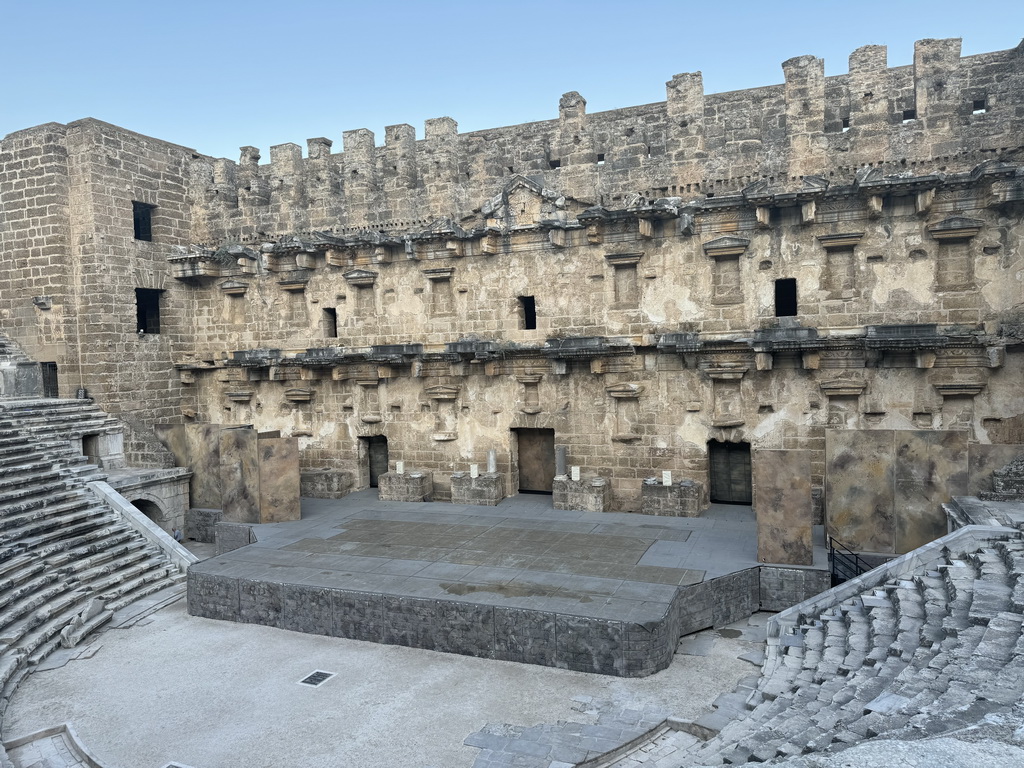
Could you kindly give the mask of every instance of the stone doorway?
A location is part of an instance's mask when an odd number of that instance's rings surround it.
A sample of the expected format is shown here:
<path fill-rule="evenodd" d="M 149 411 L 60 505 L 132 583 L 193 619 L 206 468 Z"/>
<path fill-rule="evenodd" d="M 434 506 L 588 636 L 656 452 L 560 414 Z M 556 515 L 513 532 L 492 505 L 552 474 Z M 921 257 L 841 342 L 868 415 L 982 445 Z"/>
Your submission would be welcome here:
<path fill-rule="evenodd" d="M 745 442 L 732 443 L 710 440 L 708 444 L 710 501 L 714 503 L 748 505 L 752 504 L 751 459 L 750 444 Z"/>
<path fill-rule="evenodd" d="M 380 475 L 387 473 L 389 465 L 388 446 L 387 438 L 381 435 L 360 438 L 365 447 L 366 464 L 368 475 L 369 487 L 377 489 Z"/>
<path fill-rule="evenodd" d="M 512 430 L 516 436 L 519 484 L 518 490 L 522 493 L 551 493 L 555 470 L 554 429 L 519 428 Z"/>

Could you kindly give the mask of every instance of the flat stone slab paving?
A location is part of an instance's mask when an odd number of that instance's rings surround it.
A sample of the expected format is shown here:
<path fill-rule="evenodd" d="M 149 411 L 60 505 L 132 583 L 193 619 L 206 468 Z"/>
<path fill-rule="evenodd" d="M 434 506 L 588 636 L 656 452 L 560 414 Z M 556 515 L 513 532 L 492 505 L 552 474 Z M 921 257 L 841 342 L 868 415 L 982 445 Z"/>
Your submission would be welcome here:
<path fill-rule="evenodd" d="M 642 676 L 666 667 L 681 633 L 725 624 L 758 610 L 758 573 L 756 527 L 750 508 L 714 505 L 701 519 L 553 510 L 549 496 L 517 496 L 494 507 L 430 503 L 380 502 L 373 491 L 355 493 L 339 500 L 303 499 L 302 521 L 254 527 L 257 543 L 211 558 L 189 569 L 189 610 L 193 615 L 274 626 L 300 631 L 618 675 Z M 825 549 L 819 546 L 813 571 L 825 568 Z"/>

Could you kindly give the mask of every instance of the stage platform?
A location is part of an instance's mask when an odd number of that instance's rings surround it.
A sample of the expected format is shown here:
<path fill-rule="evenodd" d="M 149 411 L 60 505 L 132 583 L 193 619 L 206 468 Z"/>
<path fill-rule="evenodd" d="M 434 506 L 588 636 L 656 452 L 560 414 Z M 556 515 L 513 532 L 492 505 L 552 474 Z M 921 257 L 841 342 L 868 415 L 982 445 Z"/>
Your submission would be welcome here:
<path fill-rule="evenodd" d="M 252 526 L 256 542 L 191 566 L 188 577 L 188 608 L 191 615 L 274 626 L 290 630 L 623 676 L 645 676 L 669 665 L 680 635 L 730 623 L 759 610 L 780 610 L 828 588 L 829 578 L 822 529 L 816 528 L 813 567 L 778 566 L 756 562 L 756 527 L 750 507 L 714 505 L 699 519 L 554 510 L 549 495 L 518 495 L 494 507 L 378 501 L 375 491 L 362 491 L 338 500 L 302 499 L 302 521 Z"/>

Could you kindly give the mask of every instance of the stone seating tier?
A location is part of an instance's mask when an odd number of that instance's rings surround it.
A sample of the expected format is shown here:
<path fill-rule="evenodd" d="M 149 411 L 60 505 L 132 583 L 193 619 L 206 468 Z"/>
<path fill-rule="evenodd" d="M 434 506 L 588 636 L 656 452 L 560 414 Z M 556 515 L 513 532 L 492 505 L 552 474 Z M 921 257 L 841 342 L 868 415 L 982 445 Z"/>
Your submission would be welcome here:
<path fill-rule="evenodd" d="M 62 643 L 76 643 L 123 607 L 144 596 L 184 582 L 184 575 L 166 556 L 88 489 L 85 482 L 105 475 L 86 462 L 69 440 L 102 429 L 114 429 L 117 425 L 87 401 L 28 401 L 5 401 L 0 409 L 0 717 L 21 677 Z M 55 419 L 45 427 L 39 419 L 51 414 Z"/>
<path fill-rule="evenodd" d="M 958 727 L 993 712 L 1006 711 L 1024 701 L 1024 539 L 1006 529 L 992 529 L 1004 532 L 991 545 L 956 553 L 946 549 L 916 573 L 886 581 L 804 617 L 780 636 L 755 684 L 744 684 L 715 701 L 715 711 L 677 729 L 656 729 L 645 743 L 634 745 L 628 753 L 593 765 L 638 768 L 642 766 L 698 766 L 773 761 L 816 752 L 840 750 L 876 736 L 914 738 Z"/>

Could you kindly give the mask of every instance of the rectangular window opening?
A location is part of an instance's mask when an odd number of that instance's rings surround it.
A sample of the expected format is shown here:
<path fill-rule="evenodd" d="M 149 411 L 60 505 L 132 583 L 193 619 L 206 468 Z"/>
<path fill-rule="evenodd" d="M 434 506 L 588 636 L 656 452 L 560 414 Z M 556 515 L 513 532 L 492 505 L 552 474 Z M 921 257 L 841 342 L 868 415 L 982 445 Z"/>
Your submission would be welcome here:
<path fill-rule="evenodd" d="M 797 315 L 797 282 L 795 278 L 784 278 L 775 281 L 775 317 L 793 317 Z"/>
<path fill-rule="evenodd" d="M 987 112 L 986 98 L 978 99 L 972 101 L 972 114 L 983 114 Z"/>
<path fill-rule="evenodd" d="M 850 117 L 846 117 L 842 119 L 842 123 L 841 127 L 843 132 L 847 132 L 850 128 Z"/>
<path fill-rule="evenodd" d="M 902 111 L 902 122 L 905 123 L 911 122 L 917 118 L 916 109 L 908 109 Z"/>
<path fill-rule="evenodd" d="M 596 163 L 599 165 L 603 165 L 605 162 L 605 154 L 603 153 L 598 153 Z"/>
<path fill-rule="evenodd" d="M 133 200 L 133 215 L 134 237 L 136 240 L 147 241 L 152 241 L 152 213 L 156 206 L 151 205 Z"/>
<path fill-rule="evenodd" d="M 549 161 L 549 169 L 559 169 L 561 164 L 560 161 L 561 160 L 553 159 Z"/>
<path fill-rule="evenodd" d="M 533 330 L 537 328 L 536 307 L 535 298 L 532 296 L 519 296 L 518 300 L 520 304 L 521 314 L 522 329 L 527 330 Z"/>
<path fill-rule="evenodd" d="M 152 289 L 136 288 L 137 331 L 140 335 L 147 334 L 160 334 L 160 297 L 163 291 L 158 289 Z"/>
<path fill-rule="evenodd" d="M 326 338 L 338 338 L 338 333 L 337 312 L 336 308 L 323 308 L 323 333 Z"/>

